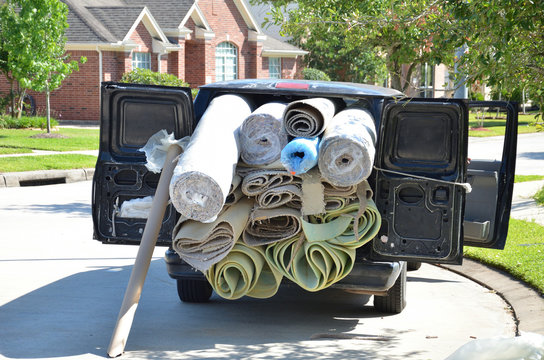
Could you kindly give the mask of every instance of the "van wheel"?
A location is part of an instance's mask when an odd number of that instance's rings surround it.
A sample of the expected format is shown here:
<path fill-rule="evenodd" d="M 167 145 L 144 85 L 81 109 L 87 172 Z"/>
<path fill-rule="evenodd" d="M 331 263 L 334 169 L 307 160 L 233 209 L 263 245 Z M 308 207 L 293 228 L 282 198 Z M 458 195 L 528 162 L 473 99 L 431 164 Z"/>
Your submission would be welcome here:
<path fill-rule="evenodd" d="M 410 271 L 414 271 L 420 269 L 420 268 L 422 264 L 421 262 L 412 262 L 408 261 L 407 264 L 407 270 Z"/>
<path fill-rule="evenodd" d="M 392 313 L 397 314 L 402 312 L 406 305 L 406 288 L 407 268 L 406 263 L 403 263 L 401 271 L 394 285 L 388 291 L 387 296 L 374 296 L 374 308 L 378 311 L 388 313 Z"/>
<path fill-rule="evenodd" d="M 183 302 L 198 303 L 207 302 L 210 298 L 212 294 L 212 288 L 210 284 L 206 281 L 189 279 L 177 279 L 177 290 L 179 298 Z"/>

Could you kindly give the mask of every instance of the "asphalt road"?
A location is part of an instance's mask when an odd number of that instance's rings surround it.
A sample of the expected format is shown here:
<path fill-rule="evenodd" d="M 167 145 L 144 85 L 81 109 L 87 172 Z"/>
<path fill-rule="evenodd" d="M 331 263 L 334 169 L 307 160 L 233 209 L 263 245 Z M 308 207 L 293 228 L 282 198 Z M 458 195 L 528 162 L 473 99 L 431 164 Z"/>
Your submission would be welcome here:
<path fill-rule="evenodd" d="M 314 294 L 291 288 L 282 289 L 275 297 L 263 301 L 247 298 L 236 301 L 227 301 L 214 296 L 209 304 L 182 304 L 178 300 L 174 281 L 168 277 L 162 257 L 165 248 L 158 248 L 155 253 L 123 359 L 329 359 L 333 358 L 380 359 L 442 359 L 473 338 L 486 338 L 498 336 L 514 336 L 515 323 L 507 304 L 493 292 L 449 271 L 429 265 L 423 265 L 419 271 L 408 273 L 408 305 L 400 315 L 386 315 L 374 311 L 370 297 L 334 291 L 325 291 Z M 0 358 L 17 359 L 104 359 L 137 249 L 129 246 L 102 245 L 92 239 L 92 221 L 90 215 L 91 182 L 35 187 L 0 188 Z"/>

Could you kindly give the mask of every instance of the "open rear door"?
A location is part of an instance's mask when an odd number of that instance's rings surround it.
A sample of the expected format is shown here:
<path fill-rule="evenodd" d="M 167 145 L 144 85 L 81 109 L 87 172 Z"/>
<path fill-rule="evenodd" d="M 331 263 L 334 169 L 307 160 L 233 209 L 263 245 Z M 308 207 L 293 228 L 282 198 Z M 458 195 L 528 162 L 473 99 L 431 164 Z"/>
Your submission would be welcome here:
<path fill-rule="evenodd" d="M 101 89 L 101 115 L 100 148 L 93 181 L 92 211 L 94 228 L 94 238 L 105 243 L 139 244 L 147 219 L 124 216 L 120 210 L 124 202 L 154 195 L 160 175 L 147 170 L 145 152 L 139 151 L 153 134 L 164 129 L 179 139 L 192 133 L 194 126 L 194 113 L 190 88 L 185 88 L 117 83 L 103 83 Z M 172 233 L 176 220 L 176 212 L 172 205 L 168 205 L 158 238 L 157 245 L 170 246 Z"/>
<path fill-rule="evenodd" d="M 462 215 L 464 206 L 466 173 L 468 113 L 466 102 L 459 100 L 423 99 L 411 99 L 404 101 L 390 101 L 385 104 L 381 119 L 379 151 L 376 160 L 376 202 L 382 216 L 382 227 L 378 236 L 373 242 L 371 258 L 379 260 L 400 260 L 442 263 L 459 263 L 462 258 Z"/>
<path fill-rule="evenodd" d="M 470 159 L 467 172 L 468 180 L 472 187 L 472 191 L 466 197 L 464 221 L 464 245 L 499 249 L 503 249 L 506 241 L 511 205 L 515 171 L 518 120 L 517 115 L 517 104 L 497 101 L 486 102 L 471 102 L 469 106 L 473 109 L 480 108 L 485 115 L 484 110 L 496 112 L 502 119 L 506 114 L 506 130 L 503 138 L 474 138 L 469 141 L 468 155 Z"/>

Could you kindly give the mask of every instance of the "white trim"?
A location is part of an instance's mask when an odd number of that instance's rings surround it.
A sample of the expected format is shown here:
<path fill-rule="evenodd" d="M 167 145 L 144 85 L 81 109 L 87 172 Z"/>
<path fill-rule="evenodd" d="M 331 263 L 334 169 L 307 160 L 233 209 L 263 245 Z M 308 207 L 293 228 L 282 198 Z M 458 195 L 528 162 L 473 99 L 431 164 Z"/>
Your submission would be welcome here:
<path fill-rule="evenodd" d="M 309 52 L 301 50 L 263 50 L 261 54 L 262 57 L 292 57 L 294 58 L 308 54 Z"/>
<path fill-rule="evenodd" d="M 144 8 L 136 20 L 133 24 L 131 28 L 127 33 L 122 41 L 124 43 L 130 40 L 130 37 L 141 21 L 144 25 L 153 37 L 158 37 L 162 41 L 166 43 L 169 41 L 166 36 L 154 18 L 151 14 L 147 7 Z"/>
<path fill-rule="evenodd" d="M 167 54 L 168 52 L 177 51 L 182 47 L 180 45 L 168 43 L 165 43 L 161 41 L 154 38 L 152 38 L 152 52 L 155 53 Z"/>
<path fill-rule="evenodd" d="M 262 34 L 262 31 L 249 10 L 244 0 L 234 0 L 234 2 L 243 18 L 247 25 L 249 29 L 255 31 L 259 34 Z"/>
<path fill-rule="evenodd" d="M 259 33 L 253 30 L 248 30 L 248 40 L 251 41 L 258 42 L 262 42 L 266 40 L 268 36 L 262 33 Z"/>
<path fill-rule="evenodd" d="M 195 1 L 188 11 L 184 18 L 182 20 L 179 26 L 178 25 L 178 29 L 185 27 L 185 25 L 194 10 L 195 10 L 196 6 L 196 1 Z"/>
<path fill-rule="evenodd" d="M 214 38 L 215 38 L 215 33 L 212 31 L 207 30 L 199 27 L 196 27 L 195 30 L 195 38 L 198 39 L 210 40 Z"/>

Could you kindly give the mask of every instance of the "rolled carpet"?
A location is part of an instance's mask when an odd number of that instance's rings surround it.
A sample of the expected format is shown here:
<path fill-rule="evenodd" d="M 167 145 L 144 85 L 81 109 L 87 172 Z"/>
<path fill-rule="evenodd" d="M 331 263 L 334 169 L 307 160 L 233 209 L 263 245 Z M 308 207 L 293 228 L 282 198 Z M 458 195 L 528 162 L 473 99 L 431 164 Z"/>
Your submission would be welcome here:
<path fill-rule="evenodd" d="M 212 287 L 218 295 L 224 298 L 233 300 L 246 296 L 258 298 L 267 298 L 273 296 L 277 291 L 281 283 L 282 275 L 276 270 L 271 268 L 265 259 L 263 247 L 250 247 L 238 241 L 226 257 L 214 265 L 206 272 L 206 276 Z"/>
<path fill-rule="evenodd" d="M 335 105 L 331 100 L 324 98 L 310 98 L 292 102 L 286 107 L 283 119 L 283 125 L 286 133 L 294 137 L 307 137 L 309 138 L 316 137 L 322 133 L 335 114 Z"/>
<path fill-rule="evenodd" d="M 281 151 L 281 162 L 286 169 L 293 175 L 300 175 L 306 173 L 316 165 L 318 161 L 319 142 L 319 138 L 306 138 L 298 137 L 289 142 Z"/>
<path fill-rule="evenodd" d="M 175 169 L 170 185 L 170 197 L 176 210 L 185 217 L 199 221 L 211 221 L 219 213 L 223 206 L 231 185 L 239 154 L 238 130 L 243 121 L 251 112 L 250 106 L 246 100 L 240 96 L 228 94 L 214 98 L 201 118 L 192 136 L 188 147 L 181 156 Z"/>
<path fill-rule="evenodd" d="M 295 176 L 284 170 L 276 170 L 258 169 L 247 174 L 243 179 L 241 187 L 244 194 L 248 196 L 257 196 L 262 193 L 271 188 L 293 184 L 300 185 L 302 181 L 299 177 Z"/>
<path fill-rule="evenodd" d="M 272 163 L 280 158 L 281 151 L 288 142 L 287 134 L 283 128 L 283 114 L 287 104 L 273 102 L 262 105 L 254 111 L 244 121 L 240 129 L 241 158 L 247 165 L 264 165 Z"/>
<path fill-rule="evenodd" d="M 284 205 L 292 208 L 299 209 L 302 207 L 302 191 L 299 186 L 293 184 L 270 188 L 266 190 L 260 194 L 256 197 L 256 202 L 259 208 L 266 208 L 270 209 L 279 207 Z"/>
<path fill-rule="evenodd" d="M 267 260 L 270 265 L 286 277 L 308 291 L 317 291 L 325 288 L 340 280 L 350 273 L 354 265 L 356 249 L 369 241 L 376 236 L 381 224 L 381 217 L 372 199 L 367 199 L 367 205 L 362 215 L 359 217 L 359 203 L 355 202 L 335 211 L 328 212 L 321 216 L 308 216 L 309 221 L 302 220 L 303 237 L 295 236 L 285 241 L 272 244 L 267 247 L 265 252 Z M 358 221 L 356 227 L 354 221 Z"/>
<path fill-rule="evenodd" d="M 301 231 L 300 211 L 295 209 L 284 206 L 272 209 L 266 209 L 256 208 L 251 212 L 248 224 L 242 235 L 243 242 L 247 245 L 252 246 L 258 246 L 282 241 L 291 238 Z"/>
<path fill-rule="evenodd" d="M 173 242 L 173 248 L 183 260 L 196 269 L 204 272 L 212 265 L 225 257 L 233 247 L 235 243 L 240 237 L 247 223 L 254 201 L 246 198 L 231 206 L 219 215 L 217 219 L 212 223 L 203 223 L 191 220 L 186 221 L 176 226 L 176 231 Z"/>
<path fill-rule="evenodd" d="M 366 179 L 372 172 L 375 153 L 376 130 L 373 116 L 364 108 L 350 107 L 338 113 L 333 119 L 325 131 L 320 144 L 318 165 L 324 179 L 331 184 L 338 186 L 348 186 L 357 184 Z"/>

